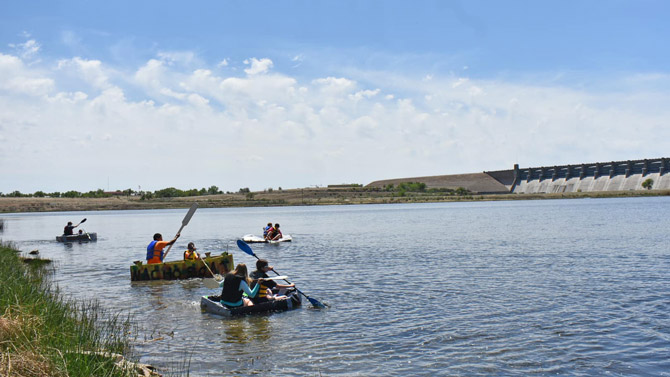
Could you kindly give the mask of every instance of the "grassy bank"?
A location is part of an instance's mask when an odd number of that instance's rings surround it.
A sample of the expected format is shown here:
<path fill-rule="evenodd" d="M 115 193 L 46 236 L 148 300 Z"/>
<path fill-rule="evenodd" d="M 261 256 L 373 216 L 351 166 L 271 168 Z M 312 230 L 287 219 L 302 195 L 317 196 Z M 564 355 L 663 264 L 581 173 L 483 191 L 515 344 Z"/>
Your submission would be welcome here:
<path fill-rule="evenodd" d="M 70 376 L 137 376 L 136 366 L 119 359 L 120 355 L 129 353 L 129 341 L 126 337 L 129 321 L 105 312 L 95 303 L 78 303 L 65 299 L 49 285 L 49 271 L 40 263 L 25 263 L 19 258 L 17 250 L 6 244 L 0 244 L 0 332 L 0 376 Z"/>
<path fill-rule="evenodd" d="M 418 203 L 464 201 L 536 200 L 551 199 L 600 198 L 617 197 L 669 196 L 670 190 L 661 190 L 594 192 L 551 194 L 501 194 L 487 195 L 434 191 L 405 191 L 401 192 L 357 187 L 329 187 L 327 188 L 314 188 L 279 190 L 256 192 L 168 198 L 146 199 L 136 196 L 121 196 L 106 198 L 46 198 L 26 197 L 18 198 L 4 197 L 0 198 L 0 213 L 73 211 L 152 209 L 187 208 L 195 201 L 203 208 L 246 207 L 281 206 L 322 205 L 363 204 Z"/>

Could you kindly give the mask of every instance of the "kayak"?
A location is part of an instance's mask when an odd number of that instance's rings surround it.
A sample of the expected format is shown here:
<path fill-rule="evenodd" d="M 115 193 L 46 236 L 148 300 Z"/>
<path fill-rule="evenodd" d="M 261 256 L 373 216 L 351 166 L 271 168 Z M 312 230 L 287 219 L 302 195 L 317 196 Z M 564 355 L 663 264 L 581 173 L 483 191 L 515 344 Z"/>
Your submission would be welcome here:
<path fill-rule="evenodd" d="M 224 251 L 221 255 L 205 257 L 204 259 L 211 270 L 211 274 L 201 259 L 193 261 L 180 260 L 155 264 L 147 264 L 140 261 L 136 261 L 130 267 L 130 273 L 131 281 L 171 280 L 180 280 L 194 278 L 212 278 L 212 273 L 223 275 L 227 272 L 233 270 L 233 256 Z"/>
<path fill-rule="evenodd" d="M 292 236 L 287 234 L 288 235 L 283 235 L 282 239 L 271 241 L 265 240 L 263 237 L 257 236 L 250 234 L 248 234 L 244 236 L 243 235 L 242 240 L 247 243 L 272 243 L 291 242 L 292 240 Z"/>
<path fill-rule="evenodd" d="M 56 236 L 56 240 L 59 242 L 80 242 L 97 241 L 97 233 L 93 232 L 94 233 L 87 233 L 70 235 L 66 235 Z"/>
<path fill-rule="evenodd" d="M 230 308 L 220 303 L 220 296 L 201 296 L 201 309 L 208 313 L 228 317 L 253 313 L 265 313 L 292 310 L 300 307 L 302 303 L 300 296 L 297 291 L 292 291 L 287 294 L 288 298 L 283 300 L 278 300 L 270 301 L 246 307 L 238 307 Z"/>

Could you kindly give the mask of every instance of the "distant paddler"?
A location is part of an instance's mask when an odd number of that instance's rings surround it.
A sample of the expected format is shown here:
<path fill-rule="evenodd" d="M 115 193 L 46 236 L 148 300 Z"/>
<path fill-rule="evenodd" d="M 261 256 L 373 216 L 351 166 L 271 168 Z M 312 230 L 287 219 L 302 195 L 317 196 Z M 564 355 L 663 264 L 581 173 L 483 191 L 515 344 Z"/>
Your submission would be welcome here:
<path fill-rule="evenodd" d="M 163 241 L 162 235 L 160 233 L 156 233 L 153 237 L 153 241 L 148 245 L 147 250 L 147 257 L 146 255 L 147 264 L 152 264 L 163 263 L 164 254 L 163 249 L 167 246 L 173 245 L 180 236 L 180 232 L 176 234 L 175 238 L 170 241 Z"/>
<path fill-rule="evenodd" d="M 63 235 L 72 235 L 74 234 L 73 230 L 87 220 L 85 218 L 76 225 L 73 225 L 73 224 L 70 220 L 64 228 Z"/>

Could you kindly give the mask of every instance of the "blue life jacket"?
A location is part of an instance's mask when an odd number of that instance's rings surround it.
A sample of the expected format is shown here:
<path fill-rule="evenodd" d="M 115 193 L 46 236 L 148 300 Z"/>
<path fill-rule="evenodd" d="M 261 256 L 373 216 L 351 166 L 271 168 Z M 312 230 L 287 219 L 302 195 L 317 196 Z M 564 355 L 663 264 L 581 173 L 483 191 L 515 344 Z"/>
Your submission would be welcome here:
<path fill-rule="evenodd" d="M 148 245 L 147 249 L 147 253 L 146 260 L 149 260 L 153 258 L 154 256 L 154 248 L 156 244 L 159 241 L 154 240 Z"/>

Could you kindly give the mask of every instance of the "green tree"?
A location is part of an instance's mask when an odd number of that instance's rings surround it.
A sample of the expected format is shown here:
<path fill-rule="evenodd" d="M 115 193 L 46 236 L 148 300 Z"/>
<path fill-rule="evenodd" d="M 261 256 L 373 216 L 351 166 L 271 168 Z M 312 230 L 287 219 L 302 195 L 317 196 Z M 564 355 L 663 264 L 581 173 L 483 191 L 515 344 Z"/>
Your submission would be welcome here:
<path fill-rule="evenodd" d="M 33 195 L 33 196 L 38 197 L 44 197 L 47 195 L 42 191 L 36 191 Z"/>
<path fill-rule="evenodd" d="M 218 187 L 214 185 L 212 185 L 207 191 L 208 194 L 211 195 L 217 194 L 221 193 Z"/>
<path fill-rule="evenodd" d="M 248 187 L 246 188 L 241 188 L 239 189 L 239 193 L 250 193 L 250 189 Z"/>
<path fill-rule="evenodd" d="M 165 188 L 154 192 L 155 197 L 160 198 L 168 198 L 184 196 L 182 190 L 177 189 L 173 187 L 168 187 L 170 188 Z"/>
<path fill-rule="evenodd" d="M 641 184 L 643 188 L 648 189 L 646 190 L 651 190 L 653 186 L 654 182 L 653 179 L 649 178 L 648 178 Z"/>
<path fill-rule="evenodd" d="M 66 192 L 61 195 L 62 197 L 71 198 L 75 198 L 80 197 L 83 195 L 79 192 L 74 190 L 71 190 Z"/>

